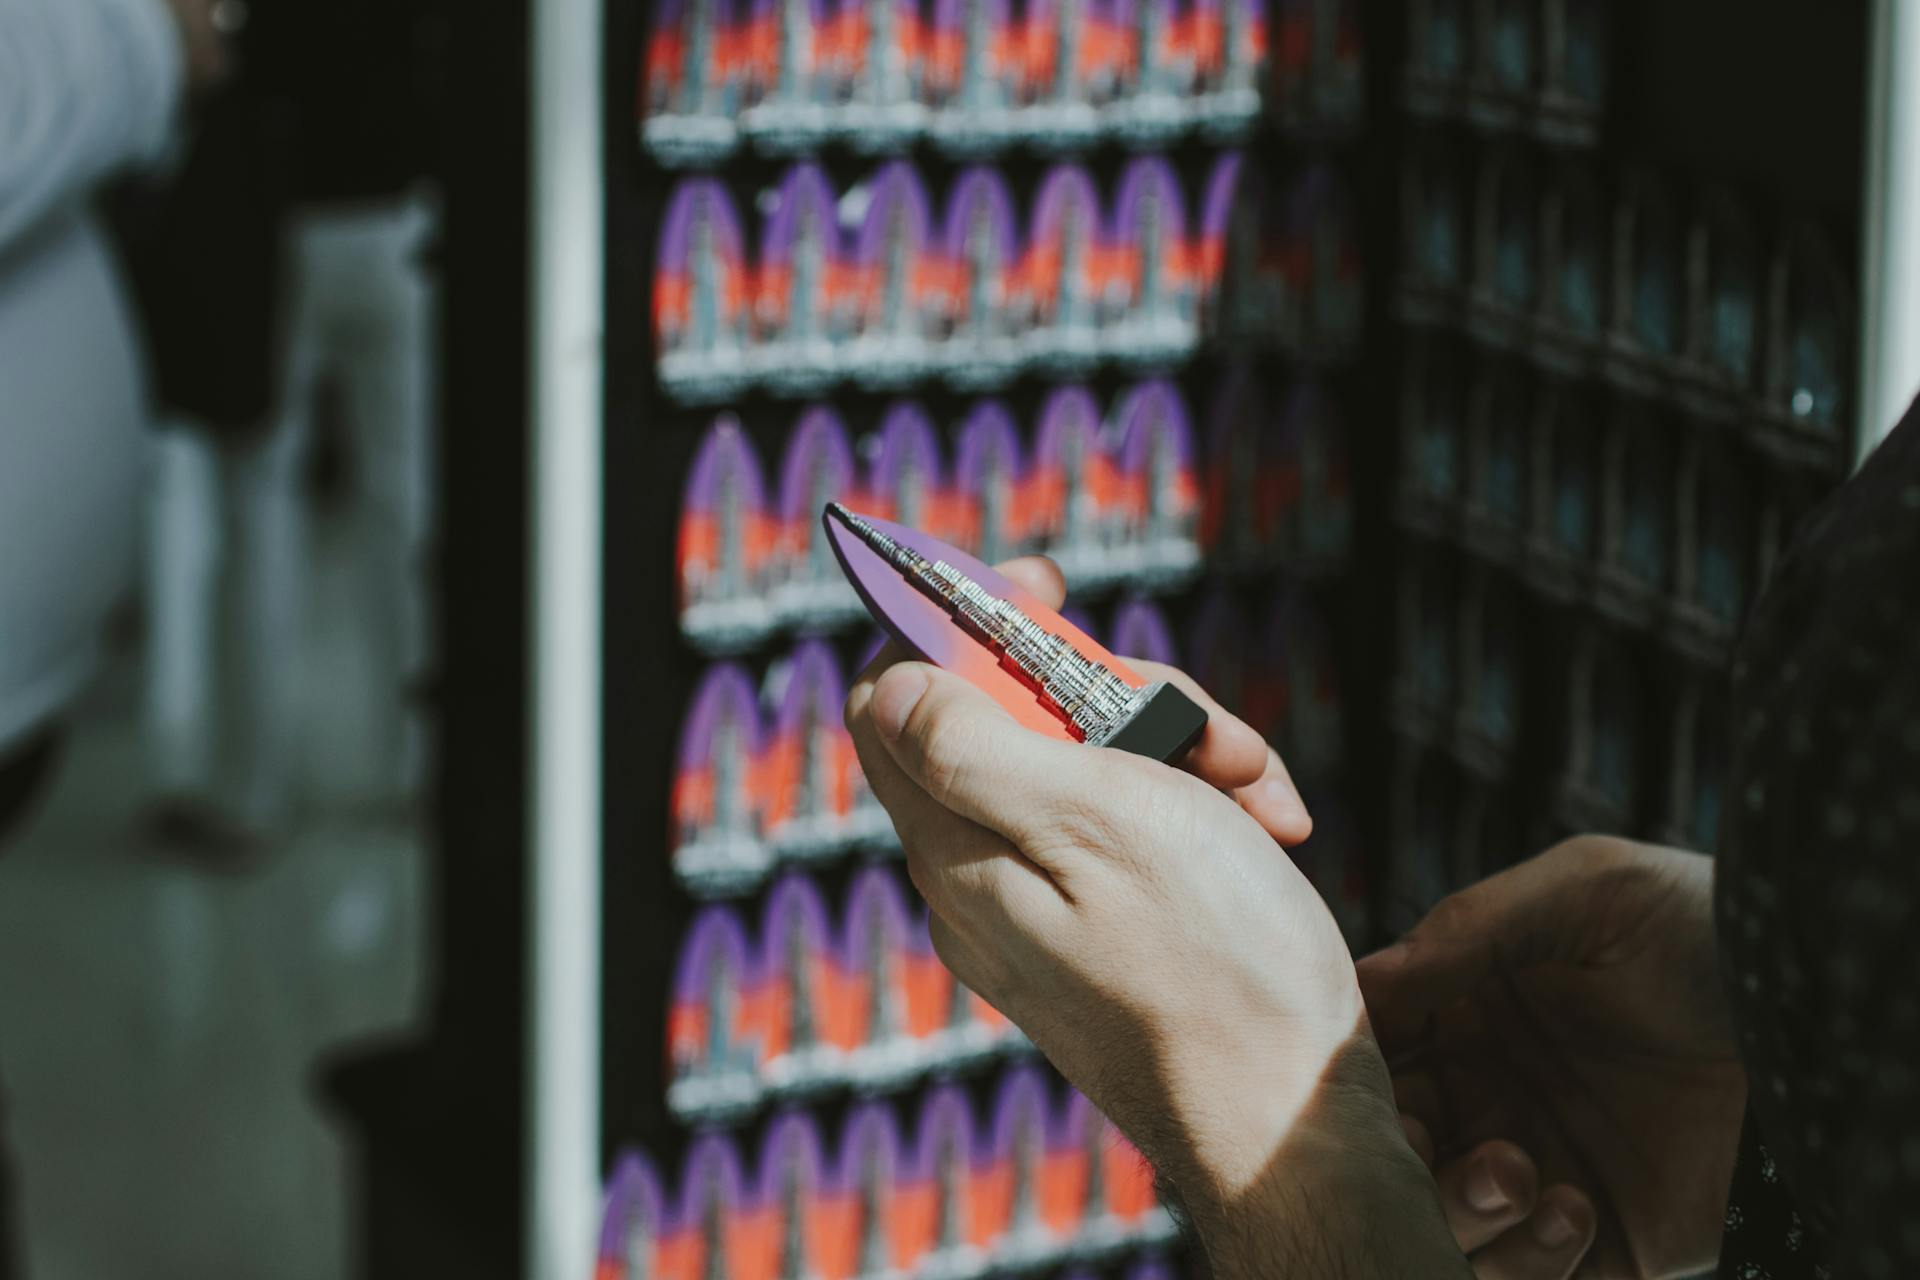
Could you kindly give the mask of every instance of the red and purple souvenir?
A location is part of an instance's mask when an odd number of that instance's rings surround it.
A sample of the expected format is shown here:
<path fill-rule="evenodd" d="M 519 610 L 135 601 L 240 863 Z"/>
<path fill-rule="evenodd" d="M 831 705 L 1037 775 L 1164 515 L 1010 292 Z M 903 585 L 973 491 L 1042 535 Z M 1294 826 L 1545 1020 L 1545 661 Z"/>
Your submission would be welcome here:
<path fill-rule="evenodd" d="M 850 1280 L 856 1276 L 870 1277 L 902 1274 L 912 1260 L 903 1246 L 896 1209 L 898 1180 L 905 1172 L 906 1155 L 898 1124 L 888 1103 L 876 1100 L 853 1108 L 842 1128 L 831 1190 L 823 1205 L 823 1227 L 829 1260 L 821 1280 Z"/>
<path fill-rule="evenodd" d="M 1267 82 L 1270 104 L 1282 125 L 1290 130 L 1319 134 L 1348 132 L 1360 123 L 1364 112 L 1364 56 L 1358 0 L 1276 0 L 1276 26 Z"/>
<path fill-rule="evenodd" d="M 775 1092 L 794 1090 L 836 1078 L 851 1043 L 847 1008 L 827 910 L 821 891 L 802 873 L 783 875 L 770 892 L 761 919 L 760 987 L 765 1008 L 764 1081 Z"/>
<path fill-rule="evenodd" d="M 766 1274 L 756 1265 L 768 1246 L 759 1224 L 749 1221 L 746 1180 L 732 1139 L 717 1133 L 696 1137 L 682 1166 L 674 1228 L 663 1247 L 660 1280 L 706 1280 L 710 1277 Z"/>
<path fill-rule="evenodd" d="M 1110 636 L 1112 647 L 1116 652 L 1134 658 L 1176 667 L 1179 661 L 1177 648 L 1165 616 L 1152 601 L 1140 597 L 1124 602 L 1116 612 Z"/>
<path fill-rule="evenodd" d="M 931 24 L 927 54 L 925 96 L 933 111 L 931 132 L 946 145 L 964 150 L 993 145 L 1011 136 L 1016 124 L 1012 108 L 1019 78 L 1017 34 L 1010 0 L 931 0 Z"/>
<path fill-rule="evenodd" d="M 1005 405 L 995 399 L 976 403 L 961 428 L 956 447 L 953 518 L 956 545 L 990 566 L 1024 553 L 1029 537 L 1026 514 L 1022 508 L 1023 476 L 1020 439 L 1012 417 Z M 815 530 L 825 530 L 824 523 L 814 522 Z"/>
<path fill-rule="evenodd" d="M 777 582 L 776 611 L 781 618 L 805 627 L 830 627 L 862 614 L 862 606 L 840 571 L 829 540 L 817 517 L 827 502 L 849 499 L 859 488 L 853 443 L 833 408 L 818 404 L 803 413 L 789 438 L 781 470 L 779 529 L 772 578 Z"/>
<path fill-rule="evenodd" d="M 1257 116 L 1261 107 L 1260 87 L 1265 73 L 1268 37 L 1265 0 L 1196 0 L 1189 15 L 1197 72 L 1197 94 L 1191 110 L 1212 133 L 1243 131 Z"/>
<path fill-rule="evenodd" d="M 1273 345 L 1289 310 L 1293 247 L 1285 238 L 1280 204 L 1261 165 L 1242 165 L 1236 173 L 1227 223 L 1225 257 L 1218 299 L 1218 332 L 1233 346 L 1262 347 Z"/>
<path fill-rule="evenodd" d="M 927 364 L 931 354 L 926 338 L 939 303 L 940 273 L 933 241 L 931 204 L 923 181 L 911 163 L 903 160 L 884 165 L 857 195 L 867 202 L 862 223 L 854 238 L 852 272 L 857 334 L 853 348 L 854 362 L 868 381 L 889 382 L 914 378 Z"/>
<path fill-rule="evenodd" d="M 1223 306 L 1230 243 L 1237 202 L 1240 198 L 1245 159 L 1241 152 L 1233 151 L 1220 155 L 1210 172 L 1203 192 L 1200 210 L 1200 225 L 1193 252 L 1196 278 L 1198 323 L 1203 334 L 1212 338 L 1229 337 Z"/>
<path fill-rule="evenodd" d="M 917 402 L 905 401 L 895 403 L 885 414 L 877 433 L 863 444 L 869 468 L 863 501 L 877 516 L 946 536 L 951 529 L 950 500 L 945 488 L 939 444 L 930 419 Z"/>
<path fill-rule="evenodd" d="M 924 1046 L 915 1043 L 906 957 L 910 927 L 907 905 L 899 885 L 884 867 L 871 867 L 859 873 L 848 890 L 840 942 L 844 990 L 852 1008 L 846 1024 L 854 1040 L 848 1075 L 866 1084 L 877 1084 L 909 1077 L 921 1064 Z"/>
<path fill-rule="evenodd" d="M 1046 1077 L 1038 1067 L 1023 1064 L 1008 1071 L 1002 1078 L 994 1102 L 990 1151 L 979 1179 L 976 1208 L 987 1238 L 994 1241 L 996 1263 L 1012 1268 L 1040 1263 L 1059 1251 L 1078 1226 L 1073 1200 L 1078 1191 L 1076 1171 L 1072 1166 L 1072 1152 L 1058 1148 Z"/>
<path fill-rule="evenodd" d="M 805 641 L 768 673 L 767 690 L 772 712 L 769 737 L 763 749 L 760 780 L 766 841 L 784 858 L 816 858 L 840 852 L 856 843 L 856 837 L 876 838 L 876 807 L 869 798 L 842 712 L 846 692 L 835 653 L 824 641 Z"/>
<path fill-rule="evenodd" d="M 1128 47 L 1128 77 L 1123 98 L 1108 114 L 1122 133 L 1132 138 L 1157 138 L 1182 128 L 1187 121 L 1187 100 L 1193 88 L 1194 60 L 1179 0 L 1116 0 L 1117 15 Z"/>
<path fill-rule="evenodd" d="M 1170 380 L 1157 379 L 1134 388 L 1123 397 L 1117 410 L 1121 529 L 1119 556 L 1127 574 L 1149 584 L 1172 583 L 1192 574 L 1200 563 L 1197 536 L 1199 495 L 1188 414 L 1183 398 Z"/>
<path fill-rule="evenodd" d="M 1152 1171 L 1140 1155 L 1083 1094 L 1070 1091 L 1059 1131 L 1064 1170 L 1060 1177 L 1073 1191 L 1064 1195 L 1074 1211 L 1076 1245 L 1092 1251 L 1126 1243 L 1172 1236 L 1174 1226 L 1156 1199 Z"/>
<path fill-rule="evenodd" d="M 1086 141 L 1100 128 L 1100 106 L 1116 96 L 1125 60 L 1124 47 L 1103 0 L 1027 0 L 1020 21 L 1023 30 L 1017 94 L 1021 107 L 1021 128 L 1047 146 Z"/>
<path fill-rule="evenodd" d="M 721 896 L 753 886 L 767 874 L 773 859 L 763 836 L 763 794 L 760 771 L 763 732 L 752 678 L 739 666 L 729 663 L 711 667 L 696 689 L 681 731 L 672 796 L 672 860 L 676 877 L 697 894 Z"/>
<path fill-rule="evenodd" d="M 1053 167 L 1042 180 L 1034 204 L 1028 245 L 1020 275 L 1022 310 L 1031 315 L 1034 330 L 1023 339 L 1028 345 L 1038 340 L 1045 355 L 1055 363 L 1079 364 L 1090 361 L 1097 354 L 1100 305 L 1109 253 L 1103 231 L 1099 194 L 1091 177 L 1083 166 L 1066 164 Z"/>
<path fill-rule="evenodd" d="M 1295 520 L 1300 484 L 1297 433 L 1285 415 L 1270 430 L 1267 419 L 1269 408 L 1266 382 L 1245 362 L 1235 362 L 1215 394 L 1211 408 L 1200 520 L 1200 544 L 1210 563 L 1234 570 L 1258 569 L 1278 560 Z"/>
<path fill-rule="evenodd" d="M 733 11 L 730 0 L 663 0 L 652 7 L 653 24 L 644 53 L 642 138 L 645 146 L 664 163 L 674 164 L 713 159 L 731 150 L 738 141 L 734 121 L 736 69 Z"/>
<path fill-rule="evenodd" d="M 745 350 L 749 324 L 749 270 L 739 218 L 727 190 L 716 178 L 683 178 L 673 193 L 662 221 L 654 287 L 654 325 L 661 380 L 675 395 L 694 400 L 715 398 L 739 386 L 746 378 Z"/>
<path fill-rule="evenodd" d="M 930 935 L 930 912 L 922 908 L 911 922 L 905 955 L 906 974 L 916 1038 L 923 1046 L 925 1063 L 934 1069 L 947 1070 L 993 1055 L 1021 1038 L 1006 1018 L 969 989 L 940 961 Z"/>
<path fill-rule="evenodd" d="M 747 109 L 742 113 L 742 127 L 768 149 L 784 150 L 819 142 L 828 132 L 832 122 L 830 106 L 833 80 L 828 60 L 833 15 L 827 0 L 751 0 L 740 49 Z"/>
<path fill-rule="evenodd" d="M 740 649 L 759 639 L 776 621 L 767 597 L 774 529 L 767 508 L 760 459 L 734 417 L 725 414 L 712 425 L 689 470 L 678 531 L 677 561 L 682 632 L 704 649 L 721 652 Z"/>
<path fill-rule="evenodd" d="M 773 1119 L 761 1149 L 756 1201 L 766 1213 L 771 1234 L 770 1269 L 760 1274 L 768 1280 L 825 1276 L 833 1253 L 827 1229 L 829 1186 L 819 1124 L 810 1114 L 788 1112 Z"/>
<path fill-rule="evenodd" d="M 877 620 L 910 651 L 969 680 L 1000 702 L 1022 725 L 1055 738 L 1134 752 L 1164 761 L 1179 760 L 1205 730 L 1206 714 L 1174 686 L 1145 680 L 1031 594 L 972 557 L 898 524 L 860 517 L 838 506 L 828 509 L 843 566 Z"/>
<path fill-rule="evenodd" d="M 910 1255 L 918 1268 L 934 1273 L 971 1273 L 983 1261 L 992 1244 L 975 1201 L 974 1118 L 964 1090 L 958 1085 L 943 1085 L 927 1093 L 920 1104 L 912 1163 L 898 1187 L 896 1212 L 902 1217 Z"/>
<path fill-rule="evenodd" d="M 658 1173 L 643 1155 L 629 1151 L 620 1156 L 607 1187 L 594 1280 L 652 1280 L 661 1274 L 661 1247 L 666 1228 L 664 1199 Z"/>
<path fill-rule="evenodd" d="M 823 382 L 833 374 L 838 342 L 846 336 L 847 276 L 838 228 L 835 195 L 822 168 L 805 162 L 791 167 L 776 190 L 764 221 L 756 280 L 754 365 L 767 379 L 784 388 L 795 389 Z"/>
<path fill-rule="evenodd" d="M 1332 170 L 1320 165 L 1302 173 L 1289 190 L 1284 204 L 1290 300 L 1299 310 L 1282 318 L 1281 342 L 1316 357 L 1330 357 L 1349 350 L 1358 342 L 1364 311 L 1364 268 L 1355 209 L 1347 186 Z"/>
<path fill-rule="evenodd" d="M 1119 353 L 1139 358 L 1166 358 L 1186 353 L 1195 344 L 1195 284 L 1183 197 L 1173 169 L 1162 156 L 1140 156 L 1131 162 L 1121 176 L 1109 231 L 1114 255 L 1115 316 L 1103 341 Z"/>
<path fill-rule="evenodd" d="M 710 906 L 698 913 L 680 951 L 668 1019 L 668 1053 L 672 1077 L 668 1090 L 668 1106 L 677 1116 L 709 1116 L 735 1112 L 756 1102 L 763 1089 L 759 1074 L 762 1045 L 750 1026 L 756 1012 L 757 979 L 744 926 L 732 907 Z"/>
<path fill-rule="evenodd" d="M 1093 590 L 1112 581 L 1119 569 L 1113 553 L 1120 513 L 1119 473 L 1103 439 L 1098 403 L 1085 387 L 1067 386 L 1052 390 L 1042 408 L 1028 476 L 1028 508 L 1039 548 L 1055 560 L 1073 591 Z"/>
<path fill-rule="evenodd" d="M 1316 381 L 1307 377 L 1293 387 L 1283 408 L 1279 438 L 1288 444 L 1289 464 L 1298 476 L 1298 505 L 1288 557 L 1294 569 L 1302 573 L 1324 572 L 1345 563 L 1352 547 L 1353 514 L 1347 443 L 1337 401 Z"/>
<path fill-rule="evenodd" d="M 924 127 L 926 111 L 921 94 L 925 63 L 925 34 L 918 0 L 841 0 L 839 24 L 846 37 L 835 44 L 843 89 L 841 115 L 849 140 L 857 147 L 887 148 Z"/>
<path fill-rule="evenodd" d="M 1018 234 L 1013 205 L 1002 176 L 993 168 L 973 167 L 959 175 L 948 198 L 942 248 L 942 332 L 946 342 L 945 363 L 961 378 L 972 383 L 1004 374 L 1021 356 L 1014 320 L 1014 289 L 1020 264 Z"/>

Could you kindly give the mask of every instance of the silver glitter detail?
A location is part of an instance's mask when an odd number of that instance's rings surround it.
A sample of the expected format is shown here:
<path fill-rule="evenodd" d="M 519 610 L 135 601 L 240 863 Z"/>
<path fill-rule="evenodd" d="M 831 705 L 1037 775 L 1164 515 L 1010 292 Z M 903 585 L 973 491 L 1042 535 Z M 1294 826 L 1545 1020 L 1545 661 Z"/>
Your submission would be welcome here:
<path fill-rule="evenodd" d="M 1002 661 L 1069 725 L 1075 736 L 1092 745 L 1102 745 L 1130 721 L 1161 687 L 1157 684 L 1134 688 L 1104 665 L 1086 657 L 1065 638 L 1042 627 L 1019 608 L 997 596 L 945 561 L 931 561 L 835 502 L 827 509 L 922 593 L 941 606 L 961 628 L 999 654 Z"/>

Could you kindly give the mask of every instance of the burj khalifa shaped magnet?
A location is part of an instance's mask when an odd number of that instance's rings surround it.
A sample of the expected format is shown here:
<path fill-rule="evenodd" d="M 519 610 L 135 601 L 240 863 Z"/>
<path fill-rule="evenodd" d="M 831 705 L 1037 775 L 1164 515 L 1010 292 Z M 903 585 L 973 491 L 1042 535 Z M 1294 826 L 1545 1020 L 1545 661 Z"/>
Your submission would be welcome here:
<path fill-rule="evenodd" d="M 739 140 L 734 121 L 735 76 L 728 51 L 735 40 L 730 0 L 664 0 L 654 7 L 653 27 L 644 52 L 643 144 L 666 165 L 709 161 L 730 152 Z"/>
<path fill-rule="evenodd" d="M 745 41 L 749 69 L 745 88 L 751 103 L 742 114 L 742 127 L 763 148 L 791 153 L 824 137 L 832 122 L 827 96 L 831 81 L 828 68 L 828 39 L 831 32 L 831 14 L 826 0 L 753 0 Z"/>
<path fill-rule="evenodd" d="M 1114 748 L 1177 763 L 1205 730 L 1207 714 L 1174 685 L 1145 680 L 1054 610 L 994 570 L 950 546 L 893 522 L 865 518 L 833 503 L 825 514 L 841 564 L 874 617 L 907 649 L 983 688 L 1025 727 L 1058 739 Z"/>

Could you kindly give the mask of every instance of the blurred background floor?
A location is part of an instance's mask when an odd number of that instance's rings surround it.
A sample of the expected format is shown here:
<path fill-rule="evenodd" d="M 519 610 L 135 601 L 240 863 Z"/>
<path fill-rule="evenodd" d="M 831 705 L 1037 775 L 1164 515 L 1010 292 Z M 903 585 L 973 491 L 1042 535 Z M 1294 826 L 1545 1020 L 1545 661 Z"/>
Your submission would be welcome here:
<path fill-rule="evenodd" d="M 317 1054 L 407 1027 L 421 1006 L 424 938 L 421 846 L 409 816 L 355 808 L 319 780 L 306 818 L 243 873 L 218 875 L 155 854 L 140 832 L 144 774 L 137 655 L 124 654 L 82 710 L 50 796 L 0 862 L 0 1086 L 30 1280 L 329 1280 L 349 1274 L 349 1155 L 314 1086 Z M 344 574 L 323 546 L 304 663 L 313 758 L 334 758 L 352 738 L 361 664 Z"/>

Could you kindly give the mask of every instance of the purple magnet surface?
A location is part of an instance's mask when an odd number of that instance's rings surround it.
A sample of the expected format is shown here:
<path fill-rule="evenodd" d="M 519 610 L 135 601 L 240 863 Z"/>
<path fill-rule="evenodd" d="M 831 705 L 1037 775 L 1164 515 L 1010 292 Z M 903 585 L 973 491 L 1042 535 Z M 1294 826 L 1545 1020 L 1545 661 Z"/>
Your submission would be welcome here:
<path fill-rule="evenodd" d="M 697 1232 L 702 1229 L 715 1196 L 719 1197 L 719 1219 L 725 1224 L 745 1203 L 747 1186 L 739 1155 L 730 1137 L 715 1132 L 695 1137 L 683 1163 L 680 1184 L 680 1230 Z"/>
<path fill-rule="evenodd" d="M 1158 193 L 1160 205 L 1159 215 L 1163 247 L 1163 261 L 1172 263 L 1186 247 L 1187 217 L 1183 196 L 1172 166 L 1162 157 L 1143 154 L 1129 163 L 1120 178 L 1111 227 L 1112 243 L 1117 247 L 1131 250 L 1140 248 L 1140 220 L 1144 194 L 1150 189 Z"/>
<path fill-rule="evenodd" d="M 1115 416 L 1120 428 L 1118 460 L 1123 472 L 1129 475 L 1140 475 L 1148 468 L 1153 435 L 1151 427 L 1162 423 L 1175 450 L 1174 455 L 1181 470 L 1190 473 L 1193 463 L 1193 450 L 1188 409 L 1178 389 L 1167 379 L 1155 379 L 1134 388 L 1122 397 Z"/>
<path fill-rule="evenodd" d="M 1041 181 L 1035 198 L 1030 226 L 1031 244 L 1057 247 L 1069 210 L 1077 211 L 1084 221 L 1090 247 L 1100 241 L 1102 232 L 1100 202 L 1097 188 L 1089 172 L 1080 164 L 1059 164 L 1049 169 Z"/>
<path fill-rule="evenodd" d="M 894 404 L 886 413 L 876 434 L 866 444 L 868 460 L 867 502 L 888 517 L 909 524 L 938 524 L 944 486 L 938 439 L 929 416 L 917 402 L 905 401 Z M 918 510 L 901 511 L 901 479 L 910 467 L 919 478 L 920 488 L 916 501 Z"/>
<path fill-rule="evenodd" d="M 676 186 L 667 206 L 658 243 L 657 272 L 660 277 L 684 277 L 687 270 L 692 229 L 698 213 L 704 211 L 710 219 L 716 247 L 723 263 L 737 271 L 745 268 L 744 238 L 738 214 L 727 190 L 719 180 L 708 177 L 689 177 L 681 180 Z"/>
<path fill-rule="evenodd" d="M 793 935 L 797 929 L 803 934 L 802 945 L 810 957 L 826 957 L 832 949 L 832 934 L 828 911 L 821 890 L 804 873 L 790 873 L 779 880 L 769 894 L 761 916 L 760 974 L 766 979 L 791 977 L 790 964 Z M 816 1000 L 824 993 L 814 992 Z"/>
<path fill-rule="evenodd" d="M 608 1184 L 599 1252 L 601 1261 L 624 1267 L 631 1254 L 636 1235 L 643 1233 L 649 1244 L 659 1239 L 665 1228 L 662 1186 L 657 1171 L 641 1153 L 628 1151 L 619 1158 Z M 649 1260 L 653 1252 L 650 1247 L 646 1251 Z"/>
<path fill-rule="evenodd" d="M 912 1181 L 937 1181 L 945 1171 L 937 1162 L 944 1151 L 954 1152 L 959 1175 L 966 1180 L 972 1167 L 975 1137 L 975 1120 L 965 1091 L 959 1084 L 946 1084 L 930 1090 L 922 1099 L 915 1129 Z"/>
<path fill-rule="evenodd" d="M 899 1125 L 888 1103 L 876 1100 L 853 1107 L 844 1123 L 837 1148 L 838 1162 L 833 1171 L 834 1185 L 842 1196 L 858 1199 L 873 1195 L 883 1216 L 887 1213 L 899 1173 L 905 1161 L 904 1145 Z"/>
<path fill-rule="evenodd" d="M 1121 654 L 1167 665 L 1177 665 L 1178 656 L 1169 626 L 1161 610 L 1148 599 L 1132 599 L 1121 605 L 1116 613 L 1111 633 L 1112 647 Z"/>
<path fill-rule="evenodd" d="M 816 222 L 829 262 L 839 262 L 842 256 L 835 195 L 826 174 L 816 163 L 804 162 L 793 165 L 783 177 L 764 222 L 758 257 L 762 268 L 787 266 L 803 211 L 810 211 Z M 781 0 L 762 0 L 766 3 L 777 3 Z"/>
<path fill-rule="evenodd" d="M 1050 1115 L 1050 1100 L 1046 1077 L 1036 1065 L 1024 1064 L 1008 1069 L 995 1093 L 991 1136 L 992 1154 L 995 1159 L 1006 1159 L 1011 1157 L 1021 1136 L 1020 1125 L 1030 1123 L 1043 1151 L 1053 1143 L 1055 1126 Z"/>
<path fill-rule="evenodd" d="M 747 932 L 737 912 L 730 906 L 717 905 L 702 909 L 693 922 L 679 955 L 673 989 L 676 1004 L 701 1005 L 705 1003 L 713 966 L 717 963 L 725 965 L 737 997 L 744 995 L 747 980 L 753 976 L 749 969 L 751 959 Z"/>
<path fill-rule="evenodd" d="M 1082 435 L 1089 448 L 1085 456 L 1091 457 L 1099 451 L 1100 411 L 1092 392 L 1084 386 L 1059 386 L 1049 393 L 1041 411 L 1034 456 L 1056 465 L 1066 451 L 1066 438 L 1070 433 Z"/>
<path fill-rule="evenodd" d="M 800 1171 L 800 1194 L 804 1203 L 819 1193 L 826 1181 L 826 1166 L 818 1119 L 806 1112 L 788 1111 L 773 1118 L 763 1143 L 757 1175 L 757 1200 L 764 1206 L 784 1208 L 788 1171 L 797 1160 Z"/>
<path fill-rule="evenodd" d="M 872 930 L 879 926 L 886 934 L 889 964 L 895 985 L 904 988 L 904 978 L 899 961 L 907 946 L 911 930 L 906 898 L 893 876 L 885 867 L 873 866 L 859 872 L 848 889 L 842 927 L 841 952 L 844 970 L 850 974 L 870 974 Z M 901 1011 L 903 1025 L 895 1030 L 904 1033 L 904 1006 Z"/>
<path fill-rule="evenodd" d="M 764 736 L 752 679 L 742 667 L 733 663 L 722 663 L 709 668 L 698 686 L 683 725 L 678 754 L 679 768 L 682 774 L 712 767 L 714 740 L 723 717 L 730 716 L 740 732 L 742 750 L 748 753 L 749 764 L 758 756 Z"/>
<path fill-rule="evenodd" d="M 740 489 L 742 511 L 750 516 L 765 512 L 765 480 L 758 456 L 733 414 L 724 414 L 714 421 L 696 455 L 688 475 L 683 508 L 686 512 L 706 514 L 714 510 L 722 476 L 730 476 Z"/>
<path fill-rule="evenodd" d="M 780 487 L 780 515 L 782 522 L 797 533 L 803 520 L 808 530 L 815 528 L 815 517 L 825 500 L 846 500 L 853 496 L 857 483 L 855 456 L 851 440 L 838 414 L 828 405 L 816 405 L 803 412 L 789 438 L 781 466 Z M 815 487 L 816 468 L 820 469 L 832 493 L 824 500 Z"/>
<path fill-rule="evenodd" d="M 1004 179 L 997 170 L 986 166 L 975 166 L 963 171 L 957 178 L 947 201 L 943 240 L 947 260 L 959 268 L 965 264 L 970 231 L 975 221 L 983 212 L 993 236 L 1003 276 L 1010 275 L 1016 263 L 1019 251 L 1018 230 L 1013 203 Z"/>
<path fill-rule="evenodd" d="M 868 202 L 865 215 L 855 240 L 855 261 L 864 268 L 885 269 L 889 227 L 896 217 L 903 218 L 911 264 L 917 264 L 925 252 L 932 228 L 932 205 L 923 181 L 910 161 L 898 160 L 882 166 L 868 182 Z"/>
<path fill-rule="evenodd" d="M 991 562 L 1018 553 L 1026 537 L 1019 499 L 1023 477 L 1020 437 L 1010 411 L 998 400 L 987 400 L 976 404 L 961 427 L 956 447 L 954 493 L 965 508 L 963 548 Z M 998 528 L 990 530 L 983 524 L 990 514 L 983 506 L 989 475 L 997 476 L 1001 489 L 998 501 Z"/>

